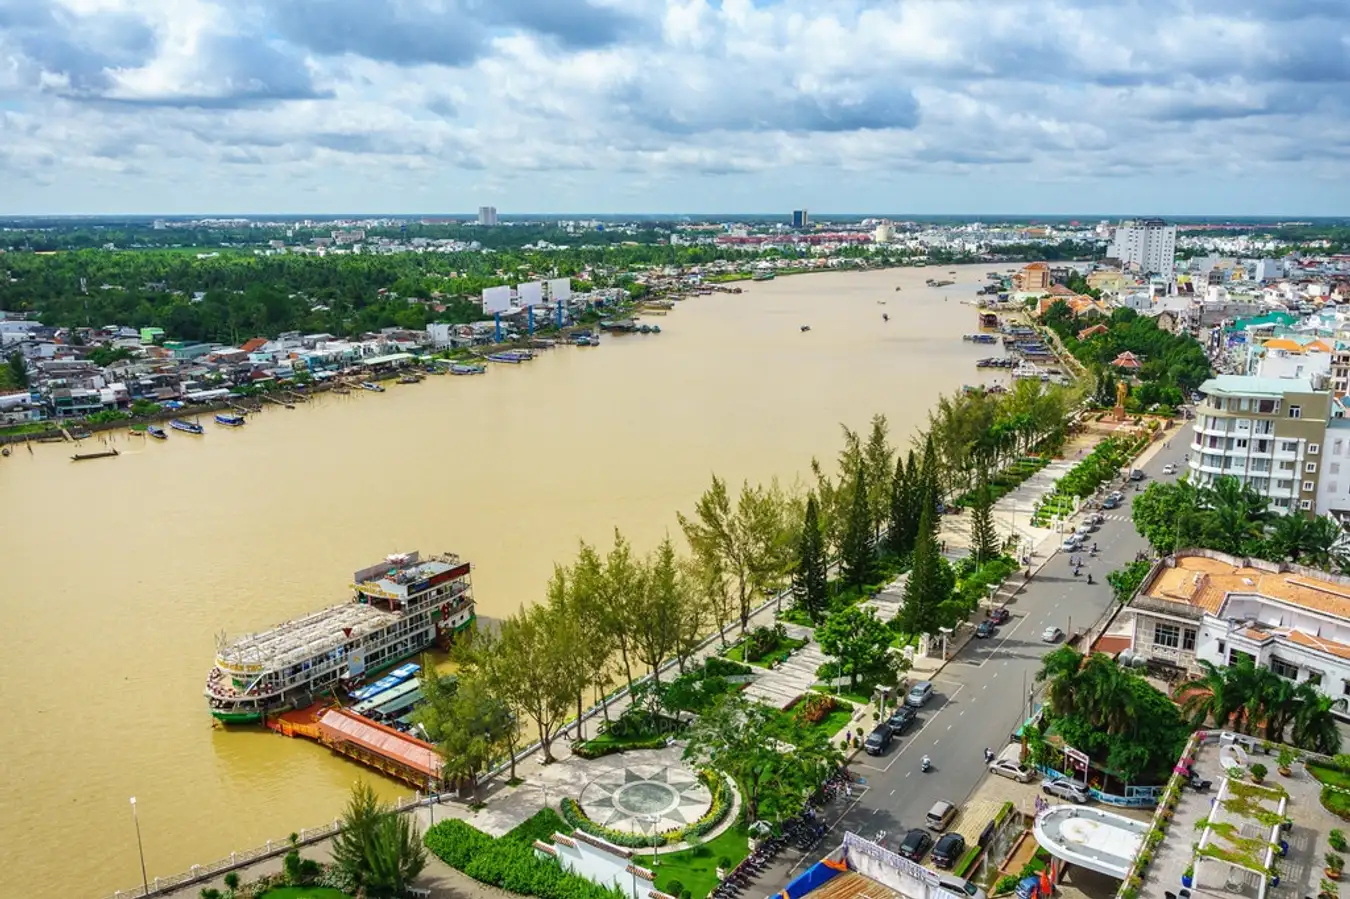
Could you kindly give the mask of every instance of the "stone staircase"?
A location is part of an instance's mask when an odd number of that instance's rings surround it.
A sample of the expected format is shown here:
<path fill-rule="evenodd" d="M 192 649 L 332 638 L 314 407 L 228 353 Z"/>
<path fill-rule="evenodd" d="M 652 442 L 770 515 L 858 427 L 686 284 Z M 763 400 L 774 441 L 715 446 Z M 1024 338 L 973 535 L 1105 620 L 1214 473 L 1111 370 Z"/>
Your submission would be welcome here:
<path fill-rule="evenodd" d="M 772 670 L 757 672 L 757 677 L 746 689 L 745 694 L 749 698 L 774 708 L 783 709 L 812 687 L 818 680 L 816 670 L 828 660 L 815 643 L 811 642 L 794 653 L 784 662 Z M 796 628 L 789 626 L 789 634 L 796 637 L 809 636 L 811 631 L 805 628 Z M 793 633 L 794 629 L 801 633 Z"/>

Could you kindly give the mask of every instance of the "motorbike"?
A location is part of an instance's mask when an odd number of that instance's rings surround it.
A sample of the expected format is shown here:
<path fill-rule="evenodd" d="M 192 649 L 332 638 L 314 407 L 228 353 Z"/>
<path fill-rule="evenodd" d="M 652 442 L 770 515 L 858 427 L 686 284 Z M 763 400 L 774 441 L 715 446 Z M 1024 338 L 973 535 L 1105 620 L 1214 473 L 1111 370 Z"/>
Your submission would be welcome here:
<path fill-rule="evenodd" d="M 930 759 L 926 756 L 921 761 L 921 772 L 927 773 L 931 770 L 932 764 Z"/>
<path fill-rule="evenodd" d="M 1095 583 L 1092 575 L 1089 573 L 1087 576 L 1086 582 L 1088 585 L 1092 585 Z"/>

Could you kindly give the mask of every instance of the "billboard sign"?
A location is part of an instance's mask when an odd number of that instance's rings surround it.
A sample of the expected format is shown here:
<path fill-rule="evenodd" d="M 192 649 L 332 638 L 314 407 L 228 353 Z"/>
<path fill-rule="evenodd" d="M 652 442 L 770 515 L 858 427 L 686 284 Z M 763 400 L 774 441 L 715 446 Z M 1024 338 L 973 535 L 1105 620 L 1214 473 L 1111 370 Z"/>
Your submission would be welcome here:
<path fill-rule="evenodd" d="M 482 294 L 483 312 L 489 314 L 498 313 L 507 311 L 511 308 L 512 288 L 508 286 L 499 286 L 484 289 Z"/>
<path fill-rule="evenodd" d="M 570 278 L 562 278 L 560 279 L 552 279 L 547 282 L 550 297 L 553 302 L 565 302 L 571 298 L 571 283 Z"/>
<path fill-rule="evenodd" d="M 1089 757 L 1084 753 L 1071 747 L 1065 747 L 1064 751 L 1071 768 L 1082 773 L 1086 776 L 1089 765 Z"/>
<path fill-rule="evenodd" d="M 520 307 L 532 307 L 542 303 L 543 295 L 543 282 L 538 281 L 517 285 L 517 302 Z"/>

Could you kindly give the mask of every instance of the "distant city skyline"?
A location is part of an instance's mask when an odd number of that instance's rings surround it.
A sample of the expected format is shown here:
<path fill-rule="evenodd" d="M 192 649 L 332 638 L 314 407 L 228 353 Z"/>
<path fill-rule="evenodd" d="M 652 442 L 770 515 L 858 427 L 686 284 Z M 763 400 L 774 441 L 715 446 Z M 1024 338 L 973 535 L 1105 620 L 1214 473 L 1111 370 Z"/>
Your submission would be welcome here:
<path fill-rule="evenodd" d="M 493 0 L 244 0 L 243 9 L 222 0 L 34 0 L 0 7 L 0 215 L 67 214 L 336 214 L 355 208 L 495 208 L 545 213 L 640 214 L 655 208 L 721 215 L 753 210 L 908 209 L 910 215 L 1072 215 L 1085 206 L 1121 211 L 1110 216 L 1329 217 L 1350 214 L 1350 89 L 1343 36 L 1350 28 L 1350 3 L 1321 0 L 1150 0 L 1116 5 L 1087 0 L 718 0 Z"/>

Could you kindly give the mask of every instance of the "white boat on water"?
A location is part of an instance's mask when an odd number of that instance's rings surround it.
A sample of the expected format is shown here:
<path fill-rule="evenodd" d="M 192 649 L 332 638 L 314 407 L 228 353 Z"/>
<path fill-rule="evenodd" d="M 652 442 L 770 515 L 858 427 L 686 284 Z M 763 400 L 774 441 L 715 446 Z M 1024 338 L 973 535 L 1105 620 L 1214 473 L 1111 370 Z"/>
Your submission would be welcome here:
<path fill-rule="evenodd" d="M 204 690 L 212 716 L 225 723 L 254 723 L 268 715 L 308 704 L 338 688 L 358 682 L 393 667 L 437 643 L 445 644 L 473 625 L 476 615 L 470 580 L 471 564 L 450 553 L 422 557 L 418 552 L 393 555 L 353 574 L 352 600 L 297 618 L 270 630 L 231 640 L 219 637 L 215 664 L 208 674 Z"/>

